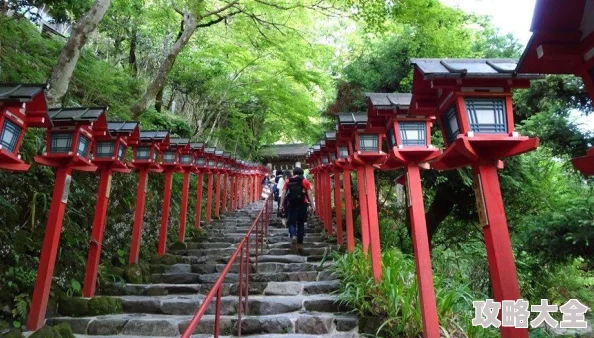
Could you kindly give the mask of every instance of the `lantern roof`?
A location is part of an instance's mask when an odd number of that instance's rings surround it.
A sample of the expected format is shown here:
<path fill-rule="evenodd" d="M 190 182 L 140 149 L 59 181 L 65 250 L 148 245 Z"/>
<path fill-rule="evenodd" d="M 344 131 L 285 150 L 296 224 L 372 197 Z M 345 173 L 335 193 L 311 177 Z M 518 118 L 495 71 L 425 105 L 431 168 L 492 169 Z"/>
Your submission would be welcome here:
<path fill-rule="evenodd" d="M 229 159 L 231 158 L 231 153 L 227 152 L 224 152 L 223 155 L 224 158 Z"/>
<path fill-rule="evenodd" d="M 0 101 L 6 101 L 27 102 L 31 101 L 34 97 L 47 88 L 47 84 L 16 84 L 2 83 L 0 86 Z"/>
<path fill-rule="evenodd" d="M 366 93 L 370 103 L 377 109 L 408 109 L 412 98 L 412 93 Z"/>
<path fill-rule="evenodd" d="M 326 132 L 325 135 L 327 141 L 331 141 L 336 140 L 336 132 L 334 131 L 328 131 L 330 132 Z"/>
<path fill-rule="evenodd" d="M 499 78 L 536 79 L 542 77 L 538 74 L 518 73 L 516 70 L 518 62 L 516 59 L 438 59 L 420 58 L 418 59 L 411 59 L 410 63 L 414 65 L 416 69 L 419 69 L 425 80 L 440 78 L 490 78 L 488 79 Z"/>
<path fill-rule="evenodd" d="M 522 72 L 534 72 L 554 74 L 579 74 L 585 60 L 591 59 L 591 50 L 594 44 L 592 38 L 594 31 L 594 2 L 590 0 L 559 1 L 555 0 L 537 0 L 534 11 L 530 29 L 533 33 L 519 62 L 518 70 Z"/>
<path fill-rule="evenodd" d="M 170 141 L 170 147 L 175 148 L 183 148 L 189 146 L 189 139 L 185 138 L 171 138 Z"/>
<path fill-rule="evenodd" d="M 169 131 L 141 131 L 140 134 L 140 140 L 143 141 L 162 141 L 166 140 L 169 136 Z"/>
<path fill-rule="evenodd" d="M 190 143 L 190 148 L 193 150 L 202 150 L 204 147 L 204 143 L 200 142 L 194 142 Z"/>
<path fill-rule="evenodd" d="M 341 125 L 365 125 L 367 122 L 367 113 L 365 112 L 349 112 L 345 113 L 340 113 L 336 116 L 338 116 L 338 120 Z"/>
<path fill-rule="evenodd" d="M 220 150 L 216 150 L 215 153 L 216 156 L 223 156 L 224 152 L 225 151 Z"/>
<path fill-rule="evenodd" d="M 215 154 L 216 150 L 216 148 L 212 147 L 208 148 L 205 148 L 204 151 L 206 154 Z"/>
<path fill-rule="evenodd" d="M 139 123 L 134 121 L 108 121 L 107 126 L 109 133 L 113 135 L 124 136 L 132 136 L 135 134 L 139 135 Z"/>
<path fill-rule="evenodd" d="M 71 108 L 56 108 L 48 110 L 48 114 L 52 122 L 86 122 L 91 123 L 105 118 L 104 115 L 108 108 L 106 107 L 73 107 Z"/>

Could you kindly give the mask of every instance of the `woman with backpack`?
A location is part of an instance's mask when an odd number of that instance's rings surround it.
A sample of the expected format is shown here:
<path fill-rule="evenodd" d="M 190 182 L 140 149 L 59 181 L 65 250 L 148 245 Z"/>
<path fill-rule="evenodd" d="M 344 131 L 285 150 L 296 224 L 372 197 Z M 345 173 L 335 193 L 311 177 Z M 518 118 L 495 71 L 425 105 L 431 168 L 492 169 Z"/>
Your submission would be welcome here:
<path fill-rule="evenodd" d="M 291 248 L 293 253 L 301 252 L 303 243 L 304 233 L 304 225 L 307 219 L 307 215 L 308 207 L 311 207 L 313 212 L 315 209 L 311 192 L 311 185 L 309 181 L 303 177 L 303 169 L 296 167 L 293 171 L 293 176 L 286 180 L 283 189 L 281 200 L 282 210 L 287 212 L 287 223 L 289 230 L 291 241 Z M 285 201 L 288 204 L 285 206 Z"/>

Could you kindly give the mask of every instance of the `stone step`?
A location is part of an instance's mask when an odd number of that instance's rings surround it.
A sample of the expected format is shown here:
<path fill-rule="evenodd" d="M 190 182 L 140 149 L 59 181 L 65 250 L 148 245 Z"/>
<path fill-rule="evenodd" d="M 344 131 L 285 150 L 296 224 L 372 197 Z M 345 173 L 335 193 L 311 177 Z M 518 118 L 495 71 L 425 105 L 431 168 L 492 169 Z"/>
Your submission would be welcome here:
<path fill-rule="evenodd" d="M 325 338 L 357 338 L 360 336 L 356 333 L 344 332 L 338 332 L 336 333 L 324 334 L 320 335 L 300 334 L 295 333 L 291 334 L 273 334 L 251 335 L 247 336 L 250 338 L 318 338 L 316 337 Z M 160 336 L 141 336 L 119 335 L 94 335 L 74 334 L 74 337 L 79 338 L 147 338 L 163 338 Z M 214 338 L 214 334 L 195 334 L 190 337 L 193 338 Z M 235 336 L 231 336 L 219 335 L 220 338 L 236 338 Z"/>
<path fill-rule="evenodd" d="M 248 310 L 250 315 L 267 315 L 296 312 L 309 312 L 332 313 L 344 311 L 349 311 L 344 307 L 342 307 L 335 296 L 325 295 L 299 295 L 291 296 L 253 295 L 248 298 Z M 122 299 L 124 312 L 129 313 L 165 314 L 170 315 L 192 315 L 203 303 L 205 295 L 188 295 L 172 296 L 168 295 L 166 296 L 115 296 L 114 298 Z M 239 301 L 238 296 L 223 296 L 221 300 L 221 315 L 236 315 L 238 312 Z M 215 314 L 215 301 L 213 299 L 205 314 Z"/>
<path fill-rule="evenodd" d="M 74 333 L 82 334 L 111 336 L 115 335 L 132 336 L 140 336 L 179 337 L 186 329 L 192 317 L 187 315 L 129 314 L 119 314 L 94 317 L 82 317 L 78 318 L 66 317 L 51 318 L 47 320 L 47 325 L 55 325 L 61 323 L 69 323 Z M 353 316 L 337 315 L 326 313 L 295 313 L 255 316 L 243 316 L 241 321 L 242 335 L 271 333 L 284 334 L 280 337 L 289 337 L 285 334 L 299 333 L 313 335 L 321 335 L 339 333 L 354 333 L 357 327 L 357 321 Z M 220 332 L 224 335 L 231 335 L 237 332 L 238 320 L 236 316 L 220 316 Z M 204 315 L 200 323 L 194 331 L 194 334 L 212 334 L 214 323 L 214 315 Z"/>
<path fill-rule="evenodd" d="M 268 282 L 275 281 L 279 282 L 286 281 L 312 281 L 331 280 L 331 272 L 327 270 L 323 271 L 301 271 L 293 272 L 271 273 L 250 273 L 250 282 Z M 151 283 L 184 284 L 209 283 L 214 283 L 219 278 L 220 273 L 201 274 L 197 273 L 174 273 L 170 274 L 151 274 Z M 239 282 L 239 275 L 236 273 L 228 273 L 223 282 L 234 283 Z"/>
<path fill-rule="evenodd" d="M 152 265 L 150 266 L 152 274 L 169 274 L 192 273 L 200 273 L 204 274 L 213 273 L 221 273 L 227 264 L 206 263 L 195 264 L 181 263 L 180 264 L 168 265 Z M 257 268 L 259 273 L 309 271 L 316 271 L 319 266 L 319 264 L 304 262 L 291 263 L 269 262 L 259 262 Z M 240 269 L 240 265 L 238 261 L 232 265 L 230 272 L 235 273 L 239 273 Z M 256 268 L 255 259 L 254 262 L 250 264 L 250 272 L 256 272 Z"/>
<path fill-rule="evenodd" d="M 334 279 L 329 281 L 295 282 L 252 282 L 249 286 L 249 295 L 265 295 L 288 296 L 304 295 L 329 294 L 339 289 L 339 282 Z M 213 288 L 213 283 L 177 284 L 125 284 L 121 283 L 112 287 L 110 295 L 133 296 L 153 296 L 176 295 L 206 295 Z M 222 292 L 224 296 L 233 295 L 237 296 L 239 293 L 238 283 L 223 283 Z"/>

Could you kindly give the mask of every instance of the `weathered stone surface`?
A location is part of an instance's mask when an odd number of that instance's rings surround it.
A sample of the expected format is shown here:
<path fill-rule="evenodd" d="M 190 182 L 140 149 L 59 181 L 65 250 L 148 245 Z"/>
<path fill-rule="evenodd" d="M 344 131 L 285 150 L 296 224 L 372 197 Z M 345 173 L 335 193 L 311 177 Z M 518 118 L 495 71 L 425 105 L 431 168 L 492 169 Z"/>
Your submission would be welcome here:
<path fill-rule="evenodd" d="M 215 273 L 217 264 L 215 263 L 202 263 L 200 264 L 192 264 L 191 267 L 191 271 L 192 273 L 205 274 Z"/>
<path fill-rule="evenodd" d="M 254 299 L 249 299 L 249 303 L 250 315 L 269 315 L 285 313 L 297 311 L 301 310 L 302 306 L 302 301 L 300 298 L 292 297 L 264 297 L 266 298 Z"/>
<path fill-rule="evenodd" d="M 252 317 L 243 319 L 241 324 L 242 330 L 242 334 L 267 333 L 281 333 L 294 332 L 293 324 L 288 317 L 280 316 L 276 316 L 272 317 Z"/>
<path fill-rule="evenodd" d="M 314 271 L 306 271 L 304 272 L 295 272 L 287 273 L 288 277 L 290 281 L 315 281 L 318 275 L 318 272 Z"/>
<path fill-rule="evenodd" d="M 56 325 L 62 323 L 68 323 L 71 327 L 73 333 L 78 334 L 86 334 L 89 323 L 95 318 L 91 317 L 76 318 L 70 317 L 59 317 L 57 318 L 51 318 L 47 319 L 46 324 L 50 326 Z"/>
<path fill-rule="evenodd" d="M 193 314 L 196 310 L 201 304 L 201 300 L 197 298 L 191 299 L 181 299 L 177 298 L 175 299 L 171 299 L 163 300 L 161 305 L 161 309 L 162 313 L 166 314 L 175 315 L 180 315 Z"/>
<path fill-rule="evenodd" d="M 156 319 L 145 318 L 141 319 L 130 319 L 126 324 L 123 329 L 122 334 L 127 335 L 150 336 L 176 336 L 180 335 L 180 334 L 176 325 L 170 321 L 162 319 Z"/>
<path fill-rule="evenodd" d="M 324 270 L 326 271 L 321 271 L 318 276 L 318 281 L 327 281 L 336 280 L 336 277 L 334 276 L 332 271 Z"/>
<path fill-rule="evenodd" d="M 119 318 L 107 318 L 109 319 L 96 320 L 91 322 L 88 327 L 87 332 L 91 335 L 115 335 L 120 333 L 129 319 Z"/>
<path fill-rule="evenodd" d="M 263 255 L 258 258 L 258 261 L 262 263 L 268 262 L 289 263 L 305 263 L 307 259 L 304 257 L 296 255 Z M 251 258 L 251 262 L 255 262 L 255 258 Z"/>
<path fill-rule="evenodd" d="M 340 285 L 339 281 L 334 280 L 332 281 L 324 281 L 308 282 L 303 285 L 303 294 L 329 294 L 339 289 Z"/>
<path fill-rule="evenodd" d="M 156 299 L 152 297 L 139 297 L 135 298 L 123 298 L 123 308 L 126 313 L 155 313 L 153 314 L 161 313 L 160 307 L 160 303 L 159 299 Z"/>
<path fill-rule="evenodd" d="M 196 283 L 200 282 L 199 274 L 191 273 L 184 273 L 180 274 L 169 274 L 151 275 L 151 281 L 154 282 L 160 283 L 181 284 L 185 284 Z"/>
<path fill-rule="evenodd" d="M 306 299 L 303 304 L 304 308 L 308 311 L 321 312 L 340 312 L 341 308 L 339 303 L 335 297 L 327 296 L 323 298 Z"/>
<path fill-rule="evenodd" d="M 333 319 L 332 317 L 327 317 L 307 315 L 303 315 L 298 318 L 296 324 L 296 333 L 317 334 L 323 334 L 328 333 L 331 331 Z"/>
<path fill-rule="evenodd" d="M 266 295 L 297 295 L 301 292 L 302 284 L 298 282 L 269 282 L 263 292 Z"/>
<path fill-rule="evenodd" d="M 192 272 L 192 268 L 190 264 L 177 264 L 169 266 L 165 272 L 167 274 L 183 274 Z"/>
<path fill-rule="evenodd" d="M 249 285 L 249 295 L 258 295 L 263 294 L 268 284 L 267 282 L 250 282 Z M 237 283 L 233 283 L 232 285 L 231 283 L 229 294 L 234 295 L 239 295 L 239 284 Z"/>
<path fill-rule="evenodd" d="M 339 331 L 350 331 L 354 329 L 358 326 L 358 319 L 355 317 L 336 316 L 335 318 L 336 326 L 336 330 Z"/>

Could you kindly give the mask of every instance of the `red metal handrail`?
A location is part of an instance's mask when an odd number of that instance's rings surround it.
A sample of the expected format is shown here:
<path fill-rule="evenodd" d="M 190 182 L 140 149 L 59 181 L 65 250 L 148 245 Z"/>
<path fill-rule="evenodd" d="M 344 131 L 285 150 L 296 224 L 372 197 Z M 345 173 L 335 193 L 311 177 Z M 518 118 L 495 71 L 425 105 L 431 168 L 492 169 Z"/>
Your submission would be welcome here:
<path fill-rule="evenodd" d="M 269 223 L 272 210 L 272 199 L 270 194 L 265 200 L 264 206 L 259 213 L 244 237 L 240 242 L 236 249 L 218 278 L 189 323 L 181 337 L 184 338 L 190 338 L 210 305 L 216 294 L 214 334 L 215 338 L 219 338 L 220 320 L 220 306 L 222 295 L 222 287 L 224 280 L 238 257 L 240 257 L 239 286 L 238 321 L 238 330 L 237 335 L 241 337 L 242 301 L 244 305 L 243 312 L 247 314 L 248 310 L 249 277 L 250 257 L 250 236 L 255 229 L 256 234 L 255 257 L 256 273 L 258 270 L 258 247 L 260 247 L 260 252 L 263 252 L 264 236 L 267 232 L 267 228 Z M 245 285 L 243 282 L 243 277 L 245 271 Z M 245 290 L 245 302 L 243 295 Z"/>

